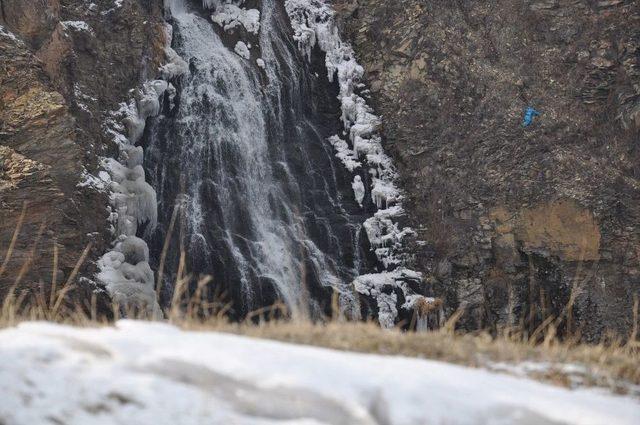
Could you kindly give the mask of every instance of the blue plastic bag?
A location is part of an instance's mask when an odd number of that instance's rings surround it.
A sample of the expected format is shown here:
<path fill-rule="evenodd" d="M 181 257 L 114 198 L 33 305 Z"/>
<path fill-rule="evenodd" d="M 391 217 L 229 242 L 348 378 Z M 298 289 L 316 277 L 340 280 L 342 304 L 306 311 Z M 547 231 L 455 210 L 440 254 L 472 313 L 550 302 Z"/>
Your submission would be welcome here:
<path fill-rule="evenodd" d="M 528 107 L 525 112 L 523 123 L 523 127 L 527 127 L 533 123 L 533 121 L 534 117 L 539 116 L 540 114 L 541 113 L 532 107 Z"/>

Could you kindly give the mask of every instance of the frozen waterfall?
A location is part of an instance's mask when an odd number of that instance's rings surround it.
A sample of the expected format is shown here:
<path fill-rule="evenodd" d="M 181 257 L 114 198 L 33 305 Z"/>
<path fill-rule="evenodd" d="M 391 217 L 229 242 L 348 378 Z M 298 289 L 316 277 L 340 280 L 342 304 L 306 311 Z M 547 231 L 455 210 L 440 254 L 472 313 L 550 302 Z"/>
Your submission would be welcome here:
<path fill-rule="evenodd" d="M 195 2 L 173 1 L 171 7 L 175 50 L 189 65 L 190 71 L 176 82 L 177 94 L 172 103 L 166 102 L 162 114 L 150 123 L 144 142 L 146 146 L 145 167 L 159 200 L 158 229 L 150 242 L 152 261 L 158 257 L 168 232 L 168 225 L 176 202 L 181 206 L 180 218 L 165 268 L 166 288 L 171 288 L 181 250 L 185 251 L 190 273 L 214 275 L 214 283 L 227 293 L 234 305 L 233 313 L 239 317 L 254 309 L 283 300 L 292 316 L 317 316 L 329 312 L 332 294 L 338 293 L 342 309 L 354 318 L 360 315 L 358 296 L 351 283 L 358 275 L 375 271 L 376 261 L 366 243 L 362 223 L 372 214 L 359 206 L 351 188 L 353 177 L 340 163 L 327 139 L 339 131 L 341 124 L 337 87 L 329 82 L 322 61 L 308 63 L 293 40 L 283 3 L 272 0 L 261 1 L 259 33 L 232 24 L 230 32 L 221 25 L 229 26 L 228 18 L 211 20 L 210 13 Z M 238 43 L 243 43 L 248 51 L 237 52 Z"/>

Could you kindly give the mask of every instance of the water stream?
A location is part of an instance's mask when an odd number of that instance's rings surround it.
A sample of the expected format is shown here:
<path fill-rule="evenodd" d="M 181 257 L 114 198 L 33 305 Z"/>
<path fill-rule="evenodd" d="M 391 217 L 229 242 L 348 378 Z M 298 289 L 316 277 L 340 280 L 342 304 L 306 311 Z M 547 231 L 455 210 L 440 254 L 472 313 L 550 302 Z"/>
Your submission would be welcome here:
<path fill-rule="evenodd" d="M 376 267 L 361 227 L 368 214 L 355 200 L 351 187 L 352 178 L 337 160 L 327 139 L 340 131 L 340 106 L 336 99 L 338 88 L 327 80 L 321 57 L 309 63 L 300 53 L 290 35 L 290 27 L 282 3 L 275 0 L 262 0 L 259 36 L 244 39 L 252 43 L 250 60 L 234 52 L 235 39 L 210 20 L 198 2 L 173 0 L 171 21 L 174 32 L 173 48 L 189 65 L 190 71 L 178 81 L 174 108 L 166 99 L 162 114 L 149 123 L 144 138 L 146 148 L 145 169 L 158 197 L 158 227 L 149 242 L 153 267 L 157 268 L 175 205 L 180 205 L 180 213 L 169 247 L 164 268 L 165 292 L 169 293 L 176 276 L 180 252 L 184 251 L 189 273 L 214 276 L 213 284 L 233 302 L 232 314 L 241 317 L 250 311 L 283 300 L 293 316 L 316 316 L 329 311 L 333 290 L 339 292 L 343 306 L 357 308 L 351 282 L 357 276 Z M 264 60 L 264 68 L 257 65 L 256 58 Z"/>

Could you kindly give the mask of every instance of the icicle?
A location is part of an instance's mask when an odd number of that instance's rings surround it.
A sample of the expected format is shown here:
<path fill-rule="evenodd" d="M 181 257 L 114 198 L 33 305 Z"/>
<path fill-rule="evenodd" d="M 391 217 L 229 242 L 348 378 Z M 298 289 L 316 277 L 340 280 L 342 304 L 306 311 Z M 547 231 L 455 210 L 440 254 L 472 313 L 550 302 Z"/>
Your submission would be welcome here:
<path fill-rule="evenodd" d="M 354 195 L 356 200 L 360 206 L 361 207 L 363 206 L 363 202 L 365 195 L 365 187 L 359 175 L 356 175 L 352 184 L 352 188 L 354 192 Z"/>
<path fill-rule="evenodd" d="M 402 240 L 407 236 L 415 233 L 409 227 L 401 230 L 395 220 L 404 213 L 401 204 L 402 196 L 394 181 L 398 177 L 391 160 L 384 151 L 378 131 L 381 124 L 379 117 L 375 115 L 364 99 L 356 93 L 356 88 L 361 88 L 365 69 L 357 63 L 352 47 L 341 40 L 334 19 L 334 11 L 328 2 L 313 0 L 285 0 L 285 6 L 300 50 L 309 58 L 312 50 L 317 44 L 326 54 L 326 66 L 329 80 L 333 82 L 337 75 L 342 113 L 342 122 L 350 144 L 335 135 L 328 140 L 336 150 L 336 155 L 350 172 L 361 166 L 361 158 L 365 159 L 372 177 L 371 198 L 379 210 L 364 223 L 365 230 L 378 259 L 389 272 L 360 276 L 353 283 L 358 292 L 374 297 L 378 301 L 379 321 L 383 327 L 393 326 L 397 313 L 395 293 L 384 293 L 380 288 L 384 285 L 401 288 L 406 297 L 414 295 L 407 285 L 400 283 L 407 279 L 421 280 L 421 274 L 403 268 L 392 270 L 404 264 Z M 362 205 L 365 190 L 360 177 L 356 176 L 352 185 L 356 199 Z"/>

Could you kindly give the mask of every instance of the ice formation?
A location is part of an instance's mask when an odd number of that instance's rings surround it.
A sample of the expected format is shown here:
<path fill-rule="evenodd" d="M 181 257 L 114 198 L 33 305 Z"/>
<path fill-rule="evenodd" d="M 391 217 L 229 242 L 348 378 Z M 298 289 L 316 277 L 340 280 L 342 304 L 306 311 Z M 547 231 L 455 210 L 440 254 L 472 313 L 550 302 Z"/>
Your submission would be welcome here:
<path fill-rule="evenodd" d="M 361 162 L 359 161 L 357 153 L 352 150 L 349 146 L 348 143 L 336 135 L 335 135 L 328 139 L 336 151 L 336 157 L 341 160 L 343 164 L 350 172 L 354 172 L 358 168 L 362 166 Z"/>
<path fill-rule="evenodd" d="M 216 13 L 211 16 L 212 21 L 221 26 L 226 31 L 228 31 L 241 26 L 245 28 L 247 32 L 257 35 L 260 27 L 260 12 L 255 9 L 249 9 L 249 10 L 239 7 L 234 4 L 225 4 L 216 8 Z"/>
<path fill-rule="evenodd" d="M 391 205 L 396 204 L 401 198 L 398 188 L 394 184 L 393 182 L 383 178 L 373 177 L 373 186 L 371 192 L 371 196 L 373 201 L 379 209 L 385 209 Z"/>
<path fill-rule="evenodd" d="M 245 0 L 202 0 L 203 7 L 209 9 L 216 11 L 222 10 L 226 5 L 230 5 L 241 6 L 245 3 Z"/>
<path fill-rule="evenodd" d="M 119 158 L 103 158 L 102 167 L 107 171 L 99 174 L 100 180 L 109 185 L 111 210 L 110 219 L 114 236 L 114 248 L 102 256 L 98 262 L 99 270 L 97 277 L 110 294 L 114 302 L 128 309 L 132 308 L 153 318 L 161 318 L 162 314 L 154 287 L 154 274 L 149 264 L 149 250 L 146 242 L 136 236 L 139 232 L 140 226 L 144 226 L 145 233 L 153 232 L 157 224 L 157 205 L 156 192 L 146 181 L 143 166 L 143 148 L 135 145 L 144 133 L 146 119 L 160 113 L 161 107 L 160 99 L 166 94 L 170 98 L 175 95 L 175 88 L 167 81 L 188 71 L 188 66 L 170 46 L 172 34 L 169 26 L 167 30 L 168 44 L 165 51 L 168 62 L 157 70 L 163 79 L 148 81 L 135 91 L 134 97 L 130 102 L 121 104 L 119 110 L 113 115 L 121 121 L 109 120 L 107 130 L 113 137 L 119 149 Z"/>
<path fill-rule="evenodd" d="M 352 184 L 352 188 L 354 192 L 354 195 L 356 200 L 360 206 L 361 207 L 363 206 L 363 202 L 366 192 L 365 187 L 360 176 L 356 175 Z"/>
<path fill-rule="evenodd" d="M 215 9 L 214 10 L 218 8 L 222 5 L 226 3 L 232 3 L 231 1 L 219 0 L 203 0 L 203 7 L 211 9 Z M 235 2 L 238 3 L 242 3 L 240 2 Z"/>
<path fill-rule="evenodd" d="M 371 198 L 379 210 L 364 223 L 368 238 L 379 260 L 387 271 L 381 273 L 359 276 L 354 282 L 355 289 L 360 293 L 371 296 L 377 300 L 379 314 L 378 319 L 383 327 L 393 326 L 397 317 L 398 289 L 406 300 L 414 300 L 402 304 L 402 308 L 411 311 L 417 299 L 432 302 L 429 298 L 417 294 L 408 286 L 409 281 L 419 282 L 422 275 L 402 267 L 405 260 L 402 251 L 404 238 L 414 232 L 408 228 L 400 229 L 396 221 L 404 212 L 401 204 L 402 196 L 395 183 L 397 175 L 390 158 L 385 154 L 379 133 L 380 119 L 367 104 L 365 99 L 356 93 L 356 89 L 362 87 L 361 80 L 365 71 L 357 62 L 351 45 L 341 40 L 334 18 L 334 11 L 326 0 L 286 0 L 285 5 L 294 33 L 294 38 L 305 55 L 310 58 L 313 48 L 317 46 L 326 54 L 326 66 L 329 80 L 334 81 L 337 76 L 342 113 L 342 119 L 347 141 L 336 135 L 328 140 L 336 149 L 336 155 L 351 173 L 365 164 L 371 176 Z M 353 189 L 358 202 L 363 189 L 354 178 Z"/>
<path fill-rule="evenodd" d="M 238 41 L 234 49 L 234 50 L 237 54 L 245 59 L 250 59 L 250 53 L 249 48 L 246 43 L 242 42 L 243 41 Z"/>
<path fill-rule="evenodd" d="M 393 289 L 399 288 L 404 295 L 405 301 L 401 308 L 411 312 L 419 302 L 433 303 L 436 300 L 414 293 L 409 286 L 409 282 L 418 281 L 421 277 L 419 273 L 402 267 L 397 267 L 394 271 L 362 275 L 358 277 L 354 280 L 354 287 L 359 293 L 376 298 L 379 312 L 377 317 L 382 327 L 389 328 L 395 326 L 395 320 L 398 314 L 397 307 L 398 301 L 396 293 Z"/>
<path fill-rule="evenodd" d="M 203 7 L 215 10 L 211 17 L 212 21 L 222 27 L 225 31 L 229 31 L 239 27 L 244 27 L 247 32 L 257 36 L 260 28 L 260 12 L 256 9 L 247 9 L 238 7 L 244 3 L 244 0 L 203 0 Z M 251 45 L 239 40 L 233 49 L 237 54 L 245 59 L 250 59 L 250 51 Z M 257 65 L 263 67 L 260 64 L 260 58 Z"/>
<path fill-rule="evenodd" d="M 167 81 L 171 80 L 189 71 L 188 65 L 171 47 L 171 41 L 173 37 L 173 28 L 170 24 L 166 24 L 164 28 L 165 32 L 165 36 L 168 41 L 164 49 L 167 63 L 160 67 L 159 72 L 161 78 Z"/>

